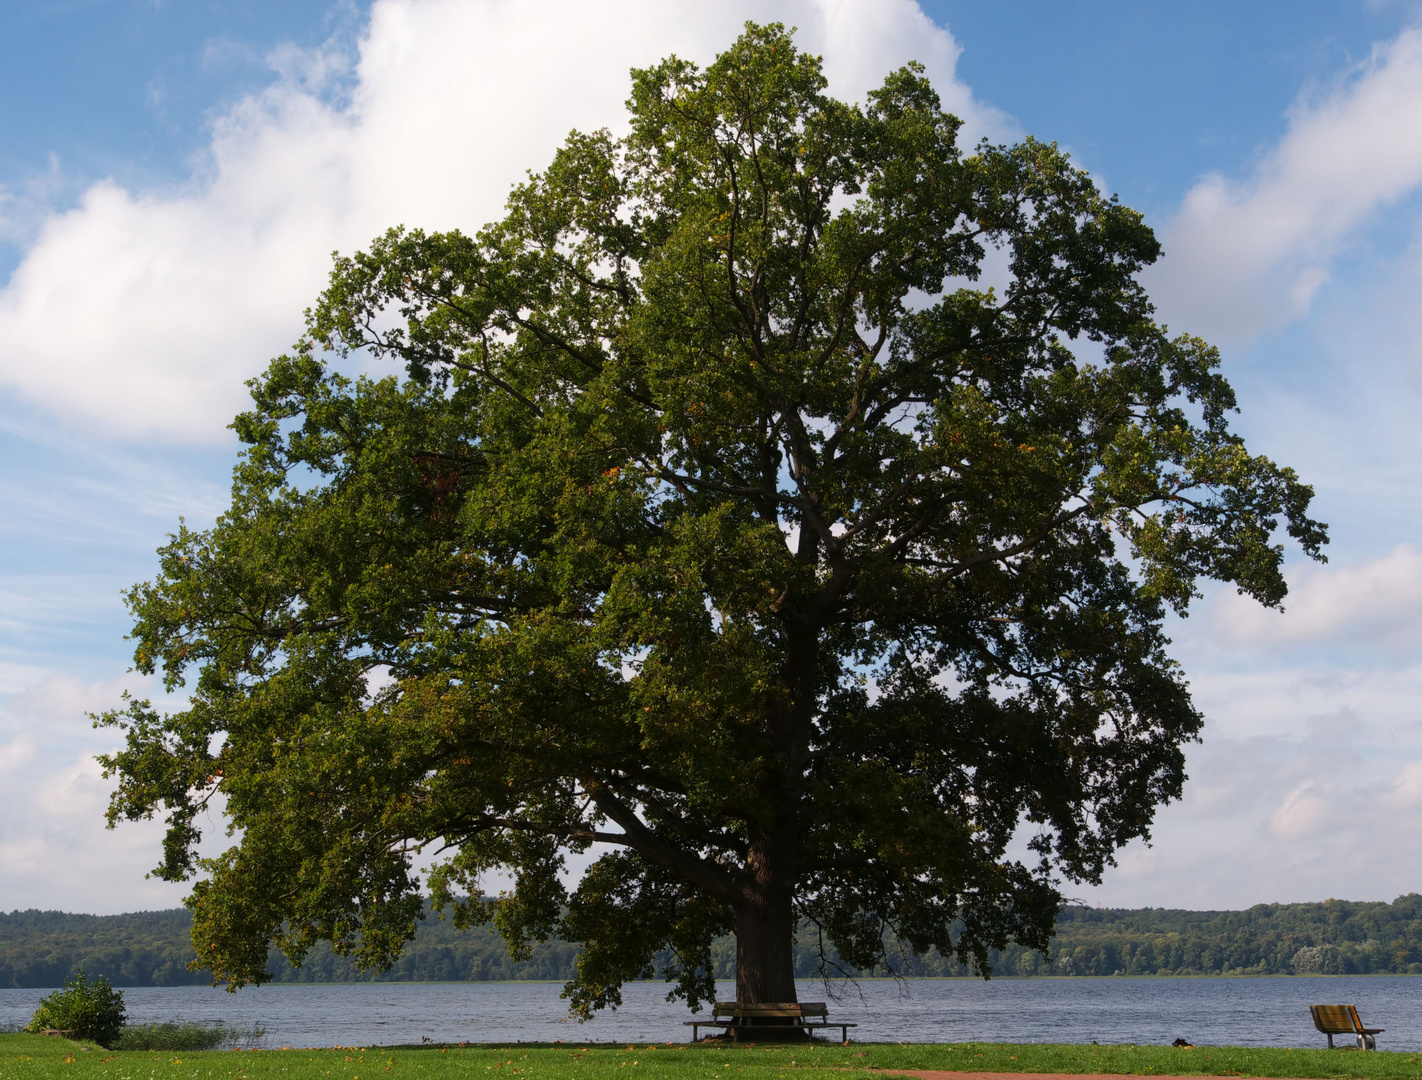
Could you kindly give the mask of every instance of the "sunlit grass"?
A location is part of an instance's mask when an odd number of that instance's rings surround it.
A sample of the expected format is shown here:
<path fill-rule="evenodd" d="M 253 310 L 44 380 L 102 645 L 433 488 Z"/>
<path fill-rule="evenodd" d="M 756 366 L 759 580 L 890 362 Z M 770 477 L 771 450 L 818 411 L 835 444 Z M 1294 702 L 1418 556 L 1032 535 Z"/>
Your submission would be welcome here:
<path fill-rule="evenodd" d="M 1202 1075 L 1383 1080 L 1422 1080 L 1422 1055 L 1380 1051 L 1206 1047 L 1192 1049 L 1146 1046 L 976 1044 L 799 1044 L 795 1045 L 633 1044 L 514 1044 L 223 1051 L 117 1052 L 51 1037 L 0 1034 L 0 1080 L 515 1080 L 737 1080 L 855 1080 L 889 1069 L 1129 1074 L 1143 1076 Z"/>

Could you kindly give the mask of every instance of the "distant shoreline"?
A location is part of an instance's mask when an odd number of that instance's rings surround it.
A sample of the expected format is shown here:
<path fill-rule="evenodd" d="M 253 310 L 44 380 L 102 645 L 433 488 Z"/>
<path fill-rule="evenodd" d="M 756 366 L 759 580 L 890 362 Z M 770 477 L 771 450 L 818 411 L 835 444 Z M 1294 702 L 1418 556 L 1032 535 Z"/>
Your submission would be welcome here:
<path fill-rule="evenodd" d="M 1259 905 L 1243 911 L 1191 911 L 1180 909 L 1102 909 L 1067 906 L 1059 913 L 1055 936 L 1045 953 L 1013 944 L 988 954 L 994 978 L 1259 978 L 1422 974 L 1422 896 L 1409 894 L 1389 903 L 1332 900 L 1317 904 Z M 183 908 L 106 916 L 31 910 L 0 913 L 0 989 L 56 987 L 80 969 L 122 987 L 207 984 L 211 974 L 187 969 L 195 955 L 190 941 L 191 914 Z M 572 975 L 580 947 L 557 939 L 536 945 L 527 961 L 515 965 L 504 942 L 487 926 L 460 933 L 449 920 L 427 918 L 390 971 L 369 977 L 324 944 L 310 952 L 299 970 L 274 951 L 268 959 L 274 985 L 301 984 L 346 985 L 365 983 L 566 982 Z M 886 947 L 899 976 L 909 980 L 976 977 L 967 964 L 933 951 L 915 956 L 891 938 Z M 712 943 L 711 964 L 717 979 L 734 976 L 735 940 L 727 936 Z M 796 951 L 796 977 L 814 979 L 818 953 L 806 944 Z M 882 970 L 854 976 L 869 980 L 894 978 Z"/>
<path fill-rule="evenodd" d="M 1416 973 L 1379 972 L 1363 974 L 1220 974 L 1077 976 L 1055 975 L 993 975 L 988 982 L 1072 982 L 1091 983 L 1131 981 L 1206 980 L 1277 980 L 1404 979 L 1418 977 Z M 445 980 L 366 980 L 321 982 L 309 981 L 271 982 L 243 987 L 237 992 L 275 990 L 302 990 L 314 987 L 344 987 L 367 986 L 385 989 L 403 987 L 458 986 L 563 985 L 567 980 L 559 979 Z M 910 976 L 897 980 L 890 976 L 856 976 L 853 982 L 884 983 L 902 981 L 908 983 L 984 982 L 979 976 Z M 224 987 L 203 982 L 178 984 L 113 985 L 120 990 L 220 989 L 226 992 Z M 21 986 L 0 987 L 0 992 L 29 992 L 42 993 L 60 988 L 61 983 L 50 986 Z M 796 978 L 796 983 L 821 983 L 820 979 L 812 975 Z M 634 983 L 661 984 L 662 979 L 628 980 Z M 729 978 L 717 982 L 731 982 Z"/>

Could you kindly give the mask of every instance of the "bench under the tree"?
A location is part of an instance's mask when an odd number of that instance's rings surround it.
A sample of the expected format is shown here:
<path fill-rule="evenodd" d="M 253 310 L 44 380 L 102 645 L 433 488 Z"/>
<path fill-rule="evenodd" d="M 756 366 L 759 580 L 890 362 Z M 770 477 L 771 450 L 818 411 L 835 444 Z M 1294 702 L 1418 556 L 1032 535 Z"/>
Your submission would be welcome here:
<path fill-rule="evenodd" d="M 824 1002 L 742 1004 L 734 1002 L 716 1002 L 711 1019 L 687 1021 L 683 1025 L 693 1027 L 693 1041 L 697 1040 L 700 1026 L 719 1027 L 735 1041 L 770 1041 L 794 1032 L 812 1035 L 817 1030 L 840 1028 L 842 1042 L 848 1042 L 847 1028 L 858 1025 L 854 1023 L 829 1022 Z"/>

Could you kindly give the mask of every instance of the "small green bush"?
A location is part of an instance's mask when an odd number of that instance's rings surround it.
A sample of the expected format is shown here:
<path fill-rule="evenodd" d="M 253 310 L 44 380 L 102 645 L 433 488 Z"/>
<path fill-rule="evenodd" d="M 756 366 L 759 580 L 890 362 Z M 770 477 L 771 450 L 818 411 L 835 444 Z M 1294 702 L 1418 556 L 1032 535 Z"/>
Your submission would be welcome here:
<path fill-rule="evenodd" d="M 207 1050 L 222 1046 L 237 1046 L 251 1044 L 265 1033 L 259 1028 L 248 1029 L 232 1027 L 223 1024 L 202 1024 L 194 1022 L 167 1022 L 125 1026 L 113 1048 L 128 1051 L 188 1051 Z"/>
<path fill-rule="evenodd" d="M 73 1038 L 93 1041 L 110 1048 L 118 1038 L 126 1018 L 122 992 L 115 990 L 102 975 L 90 983 L 82 971 L 65 982 L 65 988 L 43 998 L 26 1031 L 37 1034 L 52 1028 L 69 1032 Z"/>

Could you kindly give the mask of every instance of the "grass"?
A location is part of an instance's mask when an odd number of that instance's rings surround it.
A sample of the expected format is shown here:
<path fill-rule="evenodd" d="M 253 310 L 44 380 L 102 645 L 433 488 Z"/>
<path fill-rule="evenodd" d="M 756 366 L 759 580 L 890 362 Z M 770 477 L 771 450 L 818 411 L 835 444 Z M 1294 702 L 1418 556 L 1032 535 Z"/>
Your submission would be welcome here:
<path fill-rule="evenodd" d="M 201 1024 L 193 1022 L 169 1022 L 133 1025 L 125 1025 L 114 1049 L 125 1051 L 191 1051 L 246 1047 L 259 1040 L 265 1032 L 258 1029 L 249 1030 L 221 1024 Z"/>
<path fill-rule="evenodd" d="M 898 1069 L 1237 1076 L 1375 1080 L 1422 1080 L 1422 1055 L 1381 1051 L 1207 1047 L 1191 1049 L 1145 1046 L 946 1044 L 685 1045 L 515 1044 L 224 1051 L 113 1051 L 52 1037 L 0 1034 L 0 1080 L 872 1080 L 877 1070 Z"/>

